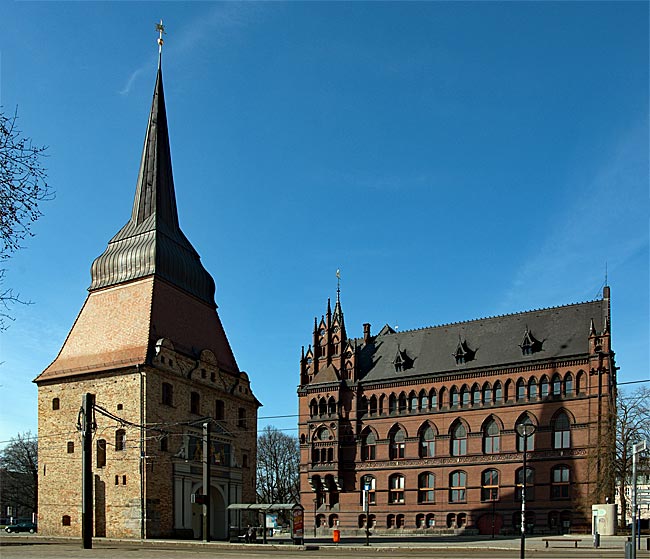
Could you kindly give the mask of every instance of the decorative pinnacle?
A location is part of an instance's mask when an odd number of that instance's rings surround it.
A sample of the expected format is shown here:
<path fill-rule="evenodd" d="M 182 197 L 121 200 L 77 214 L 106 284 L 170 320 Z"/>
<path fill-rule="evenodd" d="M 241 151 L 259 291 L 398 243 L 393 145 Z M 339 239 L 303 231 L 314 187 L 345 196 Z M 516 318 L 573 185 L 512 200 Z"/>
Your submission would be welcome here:
<path fill-rule="evenodd" d="M 340 282 L 341 278 L 340 269 L 337 269 L 336 271 L 337 283 L 337 302 L 340 302 Z"/>
<path fill-rule="evenodd" d="M 161 55 L 162 51 L 162 47 L 164 42 L 163 38 L 163 34 L 166 34 L 164 25 L 163 24 L 163 20 L 161 19 L 159 23 L 156 24 L 156 29 L 159 33 L 159 38 L 158 36 L 157 42 L 159 46 L 159 55 Z"/>

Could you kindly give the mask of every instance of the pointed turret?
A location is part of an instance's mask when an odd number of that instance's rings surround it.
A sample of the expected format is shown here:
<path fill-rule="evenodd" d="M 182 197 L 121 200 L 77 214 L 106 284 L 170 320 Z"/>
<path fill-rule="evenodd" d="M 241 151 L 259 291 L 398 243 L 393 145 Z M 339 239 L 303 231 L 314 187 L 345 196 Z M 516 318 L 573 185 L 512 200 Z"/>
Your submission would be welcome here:
<path fill-rule="evenodd" d="M 127 224 L 111 239 L 105 252 L 94 261 L 91 270 L 92 281 L 89 292 L 155 274 L 176 286 L 214 306 L 215 283 L 201 263 L 199 255 L 180 229 L 177 211 L 161 67 L 159 63 L 153 97 L 136 186 L 136 190 L 131 217 Z"/>

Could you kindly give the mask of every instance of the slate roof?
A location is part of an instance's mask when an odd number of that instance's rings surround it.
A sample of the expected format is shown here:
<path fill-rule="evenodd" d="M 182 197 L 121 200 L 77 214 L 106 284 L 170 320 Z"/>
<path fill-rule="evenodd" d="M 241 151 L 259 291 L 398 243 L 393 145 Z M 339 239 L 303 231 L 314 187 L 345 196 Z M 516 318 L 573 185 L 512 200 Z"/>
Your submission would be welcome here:
<path fill-rule="evenodd" d="M 180 229 L 176 204 L 161 66 L 159 65 L 137 182 L 131 219 L 109 242 L 106 251 L 94 261 L 91 268 L 92 281 L 88 291 L 92 291 L 155 274 L 214 306 L 215 282 L 201 263 L 199 255 Z"/>
<path fill-rule="evenodd" d="M 589 331 L 592 318 L 598 331 L 603 331 L 607 319 L 608 301 L 598 300 L 588 302 L 486 318 L 407 331 L 397 332 L 386 326 L 365 345 L 362 338 L 356 340 L 360 347 L 359 362 L 361 382 L 398 380 L 419 375 L 455 373 L 478 368 L 487 368 L 507 365 L 512 366 L 545 360 L 587 356 L 589 352 Z M 526 328 L 539 340 L 543 342 L 541 350 L 526 356 L 520 346 L 524 339 Z M 455 356 L 460 339 L 475 353 L 471 361 L 457 364 Z M 412 367 L 397 372 L 394 363 L 398 350 L 406 353 L 412 361 Z"/>

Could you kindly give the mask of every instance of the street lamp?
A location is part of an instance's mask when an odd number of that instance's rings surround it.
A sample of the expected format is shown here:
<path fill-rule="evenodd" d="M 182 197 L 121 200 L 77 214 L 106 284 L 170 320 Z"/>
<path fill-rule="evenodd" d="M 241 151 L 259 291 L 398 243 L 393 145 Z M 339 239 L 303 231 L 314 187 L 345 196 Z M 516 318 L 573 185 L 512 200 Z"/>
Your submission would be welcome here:
<path fill-rule="evenodd" d="M 632 476 L 633 480 L 632 511 L 632 559 L 636 559 L 637 553 L 636 554 L 637 546 L 636 541 L 637 533 L 636 535 L 637 525 L 637 515 L 638 511 L 637 506 L 637 455 L 647 449 L 647 442 L 644 440 L 636 444 L 633 444 L 632 451 Z M 640 536 L 639 538 L 639 549 L 640 547 Z M 639 537 L 640 535 L 640 529 L 639 531 Z"/>
<path fill-rule="evenodd" d="M 523 459 L 522 482 L 521 507 L 521 538 L 520 559 L 524 559 L 525 555 L 525 514 L 527 478 L 526 458 L 527 446 L 527 439 L 534 434 L 536 430 L 536 426 L 531 423 L 519 423 L 516 427 L 516 431 L 523 440 Z"/>

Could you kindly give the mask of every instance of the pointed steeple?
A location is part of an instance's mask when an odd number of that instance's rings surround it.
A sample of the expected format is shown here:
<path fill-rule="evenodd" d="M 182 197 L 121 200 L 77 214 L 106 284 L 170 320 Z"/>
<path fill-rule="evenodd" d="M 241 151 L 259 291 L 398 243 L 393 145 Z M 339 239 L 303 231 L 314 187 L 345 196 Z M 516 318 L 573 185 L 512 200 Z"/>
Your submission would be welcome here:
<path fill-rule="evenodd" d="M 130 220 L 110 241 L 105 252 L 94 261 L 91 269 L 92 281 L 89 292 L 155 274 L 213 306 L 215 287 L 214 280 L 201 264 L 199 255 L 180 229 L 176 204 L 160 57 L 153 97 L 136 186 L 135 196 Z"/>

